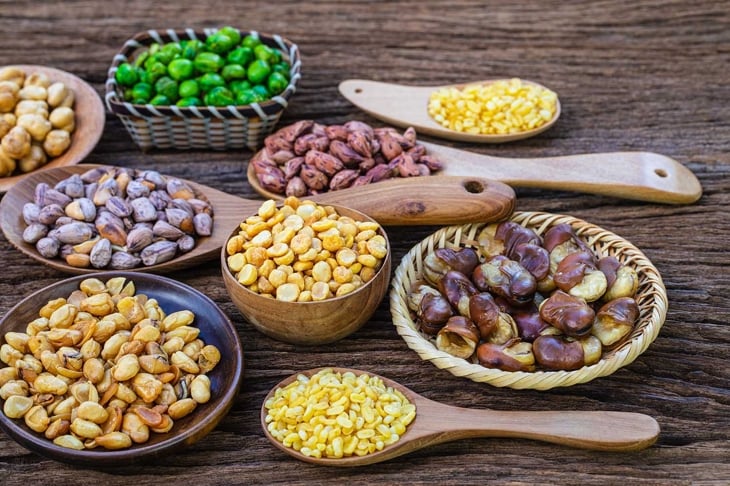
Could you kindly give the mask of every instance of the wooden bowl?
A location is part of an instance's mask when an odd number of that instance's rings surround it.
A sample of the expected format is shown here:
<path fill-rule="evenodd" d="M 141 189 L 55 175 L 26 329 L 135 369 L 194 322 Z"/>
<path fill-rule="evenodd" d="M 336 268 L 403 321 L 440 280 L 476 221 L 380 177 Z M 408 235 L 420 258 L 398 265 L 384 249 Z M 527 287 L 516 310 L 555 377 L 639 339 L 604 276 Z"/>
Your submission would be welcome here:
<path fill-rule="evenodd" d="M 388 252 L 375 276 L 368 282 L 350 294 L 314 302 L 286 302 L 264 297 L 240 284 L 228 268 L 226 246 L 224 245 L 221 254 L 221 265 L 224 283 L 233 302 L 249 323 L 259 331 L 275 339 L 293 344 L 316 345 L 331 343 L 341 339 L 356 331 L 369 320 L 386 294 L 389 283 L 391 264 L 390 246 L 387 236 L 381 226 L 380 232 L 386 239 L 388 246 Z M 357 221 L 375 221 L 359 211 L 340 206 L 332 205 L 340 216 L 348 216 Z M 237 234 L 240 228 L 236 227 L 230 234 L 229 238 Z"/>
<path fill-rule="evenodd" d="M 47 75 L 53 82 L 60 81 L 73 90 L 75 95 L 74 107 L 76 128 L 71 135 L 71 144 L 64 154 L 50 160 L 38 169 L 62 167 L 76 164 L 83 160 L 94 148 L 98 142 L 103 132 L 105 123 L 105 109 L 99 96 L 93 88 L 83 80 L 72 74 L 64 71 L 48 67 L 35 65 L 14 65 L 29 74 L 34 73 L 42 73 Z M 25 174 L 20 174 L 9 177 L 0 177 L 0 194 L 6 192 L 29 174 L 35 171 Z"/>
<path fill-rule="evenodd" d="M 121 272 L 107 272 L 68 278 L 44 288 L 28 296 L 11 309 L 0 322 L 0 344 L 4 343 L 5 332 L 14 331 L 24 332 L 28 323 L 37 317 L 39 309 L 49 300 L 67 296 L 78 287 L 82 280 L 95 277 L 105 282 L 112 277 L 123 277 L 134 282 L 138 294 L 142 293 L 158 300 L 161 308 L 168 314 L 178 310 L 189 309 L 197 316 L 193 324 L 200 329 L 200 337 L 207 344 L 214 344 L 221 352 L 221 361 L 208 375 L 211 381 L 211 401 L 197 406 L 193 413 L 176 421 L 171 431 L 165 434 L 151 433 L 148 442 L 117 451 L 99 448 L 81 451 L 58 446 L 43 436 L 29 429 L 21 419 L 10 419 L 0 412 L 0 427 L 21 445 L 41 455 L 63 462 L 93 466 L 129 465 L 153 459 L 179 450 L 196 442 L 213 430 L 231 407 L 238 393 L 243 373 L 243 356 L 242 347 L 235 327 L 227 317 L 208 297 L 191 287 L 168 278 L 143 273 Z"/>
<path fill-rule="evenodd" d="M 639 278 L 639 287 L 635 298 L 639 307 L 639 318 L 632 332 L 624 342 L 610 350 L 604 350 L 602 357 L 597 363 L 572 371 L 561 371 L 509 372 L 482 366 L 478 363 L 455 357 L 438 349 L 433 339 L 420 332 L 406 303 L 406 299 L 412 283 L 420 279 L 423 273 L 423 259 L 436 248 L 466 246 L 474 240 L 485 224 L 476 224 L 443 228 L 422 241 L 408 252 L 395 270 L 390 297 L 390 306 L 394 325 L 409 347 L 418 353 L 421 358 L 455 375 L 499 387 L 546 390 L 551 388 L 585 383 L 599 377 L 604 377 L 633 362 L 656 338 L 665 319 L 668 305 L 666 291 L 659 272 L 643 253 L 628 241 L 606 230 L 574 217 L 538 212 L 516 212 L 511 219 L 543 235 L 550 227 L 563 223 L 570 224 L 578 236 L 582 237 L 599 257 L 613 255 L 622 263 L 635 269 Z"/>

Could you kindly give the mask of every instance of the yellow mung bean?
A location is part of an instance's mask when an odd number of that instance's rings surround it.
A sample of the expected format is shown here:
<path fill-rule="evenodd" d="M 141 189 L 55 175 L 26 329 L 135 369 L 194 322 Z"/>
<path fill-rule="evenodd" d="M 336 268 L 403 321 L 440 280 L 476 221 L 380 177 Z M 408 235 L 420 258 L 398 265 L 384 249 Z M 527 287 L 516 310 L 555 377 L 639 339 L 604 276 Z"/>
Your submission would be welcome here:
<path fill-rule="evenodd" d="M 428 105 L 428 113 L 438 123 L 451 130 L 473 134 L 492 135 L 501 135 L 518 133 L 538 128 L 552 119 L 557 109 L 557 94 L 549 89 L 526 83 L 517 78 L 507 80 L 500 80 L 487 84 L 469 84 L 460 89 L 455 87 L 438 89 L 431 94 Z"/>
<path fill-rule="evenodd" d="M 274 393 L 265 403 L 267 428 L 273 437 L 284 445 L 310 457 L 340 458 L 355 455 L 361 456 L 375 452 L 398 441 L 416 415 L 416 408 L 400 391 L 385 385 L 382 379 L 366 374 L 356 375 L 351 372 L 340 373 L 326 367 L 310 377 L 299 375 L 296 380 L 284 387 L 277 388 Z"/>

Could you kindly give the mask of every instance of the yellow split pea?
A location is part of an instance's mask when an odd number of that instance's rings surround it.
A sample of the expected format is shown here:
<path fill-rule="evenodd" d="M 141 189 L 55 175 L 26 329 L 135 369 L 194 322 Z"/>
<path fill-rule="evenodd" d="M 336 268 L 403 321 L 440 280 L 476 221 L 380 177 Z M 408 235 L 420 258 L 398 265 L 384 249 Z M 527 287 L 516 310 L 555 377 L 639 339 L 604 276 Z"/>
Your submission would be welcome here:
<path fill-rule="evenodd" d="M 356 221 L 352 218 L 339 215 L 332 206 L 321 206 L 311 201 L 288 197 L 279 209 L 274 200 L 268 200 L 263 203 L 255 216 L 250 217 L 240 224 L 239 232 L 228 240 L 226 247 L 228 267 L 240 284 L 259 294 L 282 301 L 295 302 L 319 301 L 352 292 L 372 279 L 387 255 L 387 242 L 377 223 L 368 221 Z"/>
<path fill-rule="evenodd" d="M 276 389 L 273 396 L 266 401 L 264 405 L 268 412 L 265 421 L 270 434 L 285 446 L 311 457 L 340 458 L 352 456 L 363 456 L 380 450 L 398 441 L 416 415 L 416 407 L 399 391 L 383 383 L 381 378 L 363 373 L 358 376 L 351 372 L 340 373 L 326 367 L 310 377 L 299 375 L 295 381 L 284 387 Z"/>
<path fill-rule="evenodd" d="M 428 105 L 428 113 L 437 122 L 448 129 L 473 134 L 492 135 L 513 134 L 531 130 L 540 127 L 552 119 L 557 109 L 557 94 L 549 89 L 526 83 L 518 78 L 507 80 L 500 80 L 487 84 L 475 84 L 467 85 L 462 89 L 452 87 L 439 89 L 431 94 Z"/>

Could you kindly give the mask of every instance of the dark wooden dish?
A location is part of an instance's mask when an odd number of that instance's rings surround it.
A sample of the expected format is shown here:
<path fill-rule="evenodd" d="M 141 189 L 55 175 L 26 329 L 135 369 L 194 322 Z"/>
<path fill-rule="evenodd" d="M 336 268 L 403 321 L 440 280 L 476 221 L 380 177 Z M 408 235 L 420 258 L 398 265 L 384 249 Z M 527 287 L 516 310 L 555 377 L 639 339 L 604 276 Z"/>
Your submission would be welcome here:
<path fill-rule="evenodd" d="M 0 412 L 0 427 L 21 445 L 32 451 L 58 461 L 95 466 L 129 465 L 150 460 L 179 450 L 196 442 L 213 430 L 231 407 L 238 393 L 243 373 L 243 351 L 236 329 L 226 315 L 206 296 L 193 288 L 169 278 L 143 273 L 121 272 L 108 272 L 72 277 L 55 283 L 29 295 L 10 310 L 0 322 L 0 343 L 4 343 L 4 333 L 11 331 L 24 331 L 29 322 L 38 316 L 38 310 L 49 300 L 70 294 L 84 278 L 96 277 L 104 281 L 114 277 L 124 277 L 134 282 L 138 293 L 143 293 L 158 300 L 161 307 L 168 314 L 178 310 L 189 309 L 197 316 L 193 324 L 201 330 L 200 337 L 208 344 L 212 344 L 219 348 L 222 358 L 220 362 L 209 374 L 211 381 L 211 401 L 198 406 L 193 413 L 175 422 L 173 429 L 167 434 L 151 433 L 149 442 L 118 451 L 98 449 L 79 451 L 58 446 L 43 436 L 29 429 L 22 420 L 10 419 Z"/>

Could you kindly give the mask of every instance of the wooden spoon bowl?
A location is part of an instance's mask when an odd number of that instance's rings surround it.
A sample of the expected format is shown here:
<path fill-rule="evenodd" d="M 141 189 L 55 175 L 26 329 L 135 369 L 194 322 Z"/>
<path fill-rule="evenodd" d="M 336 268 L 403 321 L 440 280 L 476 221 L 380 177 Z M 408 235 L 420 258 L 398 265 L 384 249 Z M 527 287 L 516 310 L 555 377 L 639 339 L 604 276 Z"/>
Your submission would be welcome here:
<path fill-rule="evenodd" d="M 189 286 L 167 278 L 150 274 L 123 272 L 106 272 L 91 275 L 77 276 L 62 280 L 31 294 L 10 309 L 0 322 L 0 344 L 4 343 L 4 336 L 8 331 L 24 332 L 28 323 L 38 317 L 38 311 L 48 300 L 68 296 L 73 290 L 77 290 L 81 281 L 86 278 L 95 277 L 103 281 L 115 277 L 123 277 L 134 282 L 137 294 L 145 294 L 150 298 L 156 298 L 161 308 L 168 314 L 185 309 L 191 310 L 196 316 L 193 325 L 200 329 L 200 337 L 207 344 L 214 344 L 221 352 L 221 361 L 208 375 L 211 381 L 211 401 L 198 406 L 191 414 L 176 421 L 172 430 L 165 434 L 152 433 L 148 442 L 136 444 L 129 448 L 115 451 L 98 448 L 90 450 L 75 450 L 55 445 L 52 441 L 28 428 L 22 420 L 10 419 L 0 412 L 0 428 L 24 447 L 47 457 L 76 465 L 105 466 L 132 465 L 175 452 L 196 442 L 212 431 L 232 406 L 238 394 L 243 374 L 243 349 L 235 327 L 225 314 L 208 297 Z"/>
<path fill-rule="evenodd" d="M 424 182 L 414 179 L 393 180 L 340 192 L 327 193 L 310 198 L 320 203 L 329 204 L 345 203 L 349 207 L 363 212 L 383 225 L 438 225 L 501 220 L 509 217 L 514 208 L 515 198 L 514 191 L 504 184 L 475 177 L 434 177 Z M 245 199 L 190 181 L 184 181 L 210 201 L 215 214 L 211 236 L 198 239 L 193 250 L 162 264 L 135 268 L 134 271 L 169 272 L 193 266 L 216 258 L 229 236 L 231 229 L 246 217 L 256 212 L 262 201 Z M 79 165 L 37 171 L 27 176 L 13 187 L 0 202 L 0 225 L 8 241 L 28 256 L 60 271 L 77 274 L 100 271 L 95 269 L 74 267 L 59 259 L 48 259 L 41 256 L 33 246 L 21 238 L 26 225 L 22 217 L 23 204 L 34 200 L 34 190 L 38 183 L 45 182 L 52 186 L 73 174 L 81 174 L 100 165 Z"/>
<path fill-rule="evenodd" d="M 319 345 L 331 343 L 341 339 L 360 329 L 372 316 L 388 290 L 391 271 L 391 248 L 386 234 L 382 227 L 378 232 L 384 236 L 388 245 L 388 252 L 376 274 L 372 279 L 354 291 L 343 296 L 330 298 L 321 301 L 303 302 L 285 302 L 265 297 L 248 289 L 239 283 L 228 267 L 225 245 L 221 252 L 221 265 L 224 283 L 231 299 L 248 322 L 261 332 L 278 340 L 294 344 L 309 345 Z M 339 216 L 347 216 L 357 221 L 375 221 L 364 214 L 349 208 L 333 205 Z M 237 225 L 229 236 L 237 235 L 239 230 Z"/>
<path fill-rule="evenodd" d="M 75 103 L 73 107 L 75 114 L 75 129 L 71 136 L 71 144 L 65 153 L 48 161 L 42 168 L 63 167 L 76 164 L 83 160 L 94 148 L 98 142 L 103 132 L 105 121 L 105 109 L 99 96 L 91 86 L 76 76 L 61 70 L 43 66 L 33 65 L 15 65 L 29 74 L 34 73 L 46 74 L 53 82 L 60 81 L 73 90 L 75 95 Z M 20 174 L 9 177 L 0 177 L 0 193 L 5 193 L 17 183 L 35 172 Z"/>
<path fill-rule="evenodd" d="M 404 127 L 412 126 L 420 133 L 449 140 L 477 143 L 501 143 L 519 140 L 535 136 L 547 130 L 556 123 L 561 113 L 560 103 L 557 99 L 555 113 L 551 119 L 542 125 L 530 130 L 507 134 L 472 134 L 449 129 L 436 122 L 428 113 L 428 106 L 430 95 L 441 88 L 456 88 L 461 89 L 465 86 L 476 84 L 490 84 L 500 80 L 494 79 L 443 86 L 409 86 L 358 79 L 353 79 L 340 82 L 339 91 L 344 97 L 370 115 L 393 125 Z M 522 79 L 523 83 L 546 89 L 543 85 Z"/>
<path fill-rule="evenodd" d="M 260 419 L 264 433 L 274 446 L 297 459 L 314 464 L 344 467 L 360 466 L 381 462 L 436 444 L 467 438 L 496 437 L 524 438 L 591 450 L 621 452 L 637 451 L 650 446 L 657 440 L 660 430 L 657 421 L 648 415 L 629 412 L 595 411 L 500 411 L 484 409 L 470 409 L 451 406 L 430 400 L 392 380 L 381 377 L 385 385 L 400 390 L 416 408 L 416 417 L 397 442 L 371 454 L 338 458 L 312 458 L 283 445 L 270 434 L 266 421 L 267 409 L 262 405 Z M 263 404 L 281 388 L 296 380 L 299 375 L 312 376 L 323 368 L 318 368 L 291 375 L 274 387 L 265 397 Z M 359 375 L 366 372 L 345 368 L 331 368 L 336 372 L 344 373 L 349 371 Z M 379 376 L 368 372 L 372 376 Z"/>

